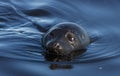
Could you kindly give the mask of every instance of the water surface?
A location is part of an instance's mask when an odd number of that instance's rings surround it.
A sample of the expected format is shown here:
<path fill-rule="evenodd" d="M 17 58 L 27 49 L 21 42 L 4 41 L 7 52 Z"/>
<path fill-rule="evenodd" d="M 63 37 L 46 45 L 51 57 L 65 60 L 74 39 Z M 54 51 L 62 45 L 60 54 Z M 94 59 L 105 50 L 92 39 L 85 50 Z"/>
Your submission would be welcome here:
<path fill-rule="evenodd" d="M 0 76 L 38 76 L 71 76 L 76 75 L 89 76 L 93 75 L 94 76 L 119 76 L 120 64 L 120 60 L 119 62 L 120 56 L 120 30 L 119 32 L 120 24 L 120 1 L 118 0 L 108 0 L 110 1 L 104 0 L 71 0 L 18 0 L 1 0 L 0 3 L 0 65 Z M 42 55 L 45 50 L 42 46 L 41 41 L 42 35 L 49 29 L 56 24 L 60 23 L 63 22 L 73 22 L 78 24 L 82 26 L 88 33 L 91 37 L 97 37 L 98 39 L 87 47 L 87 52 L 86 52 L 82 55 L 79 56 L 75 59 L 69 62 L 52 62 L 46 61 L 46 60 L 43 55 Z"/>

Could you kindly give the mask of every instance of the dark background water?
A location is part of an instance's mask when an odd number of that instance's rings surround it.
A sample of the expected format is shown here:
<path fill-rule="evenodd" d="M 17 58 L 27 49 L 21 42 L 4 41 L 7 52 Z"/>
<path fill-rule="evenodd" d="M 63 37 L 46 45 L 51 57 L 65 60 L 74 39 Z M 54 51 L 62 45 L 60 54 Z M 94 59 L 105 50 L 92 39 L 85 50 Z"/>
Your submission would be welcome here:
<path fill-rule="evenodd" d="M 0 76 L 74 76 L 72 75 L 79 76 L 119 76 L 120 74 L 120 41 L 120 30 L 119 32 L 120 24 L 120 1 L 118 0 L 0 0 Z M 69 62 L 57 62 L 59 63 L 50 62 L 46 61 L 43 55 L 41 54 L 45 51 L 42 47 L 41 44 L 41 40 L 42 34 L 46 32 L 49 28 L 60 22 L 74 22 L 84 27 L 89 34 L 89 35 L 95 37 L 93 36 L 98 37 L 98 40 L 89 45 L 87 49 L 87 52 L 73 60 Z"/>

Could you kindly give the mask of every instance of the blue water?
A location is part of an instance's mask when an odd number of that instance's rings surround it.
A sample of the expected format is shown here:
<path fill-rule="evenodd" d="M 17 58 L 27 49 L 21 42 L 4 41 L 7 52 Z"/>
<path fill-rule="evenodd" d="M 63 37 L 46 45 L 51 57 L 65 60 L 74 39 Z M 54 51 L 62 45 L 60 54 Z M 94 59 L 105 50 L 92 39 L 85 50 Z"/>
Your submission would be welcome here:
<path fill-rule="evenodd" d="M 120 24 L 120 1 L 118 0 L 0 0 L 0 76 L 71 76 L 75 75 L 76 76 L 119 76 L 120 72 L 120 42 L 120 30 L 119 32 Z M 98 39 L 87 47 L 87 51 L 82 55 L 79 56 L 73 60 L 68 62 L 50 62 L 45 59 L 42 53 L 46 50 L 41 46 L 41 39 L 43 34 L 53 26 L 56 24 L 63 22 L 72 22 L 76 23 L 80 25 L 87 31 L 89 35 L 95 37 L 93 36 L 98 37 Z"/>

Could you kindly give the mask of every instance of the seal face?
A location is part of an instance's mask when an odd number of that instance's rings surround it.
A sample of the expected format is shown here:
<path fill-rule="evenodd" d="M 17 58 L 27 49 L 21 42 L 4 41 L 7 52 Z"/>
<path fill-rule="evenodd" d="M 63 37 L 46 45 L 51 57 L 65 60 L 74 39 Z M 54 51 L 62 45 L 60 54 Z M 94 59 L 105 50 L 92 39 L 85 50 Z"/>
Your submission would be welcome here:
<path fill-rule="evenodd" d="M 86 46 L 90 43 L 90 39 L 86 31 L 80 26 L 74 23 L 70 22 L 63 22 L 65 23 L 61 23 L 54 26 L 49 30 L 47 32 L 43 37 L 42 40 L 43 46 L 46 50 L 46 53 L 50 54 L 59 55 L 68 55 L 72 52 L 77 51 L 81 51 L 79 50 L 85 49 Z"/>

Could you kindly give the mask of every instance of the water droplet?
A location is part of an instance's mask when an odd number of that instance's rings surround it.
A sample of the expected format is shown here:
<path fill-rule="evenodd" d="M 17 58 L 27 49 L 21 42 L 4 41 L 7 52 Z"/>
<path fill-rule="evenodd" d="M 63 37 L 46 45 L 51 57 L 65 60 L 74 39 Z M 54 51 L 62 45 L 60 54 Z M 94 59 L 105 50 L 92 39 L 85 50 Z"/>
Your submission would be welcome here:
<path fill-rule="evenodd" d="M 104 67 L 99 67 L 99 70 L 102 70 L 103 68 Z"/>

